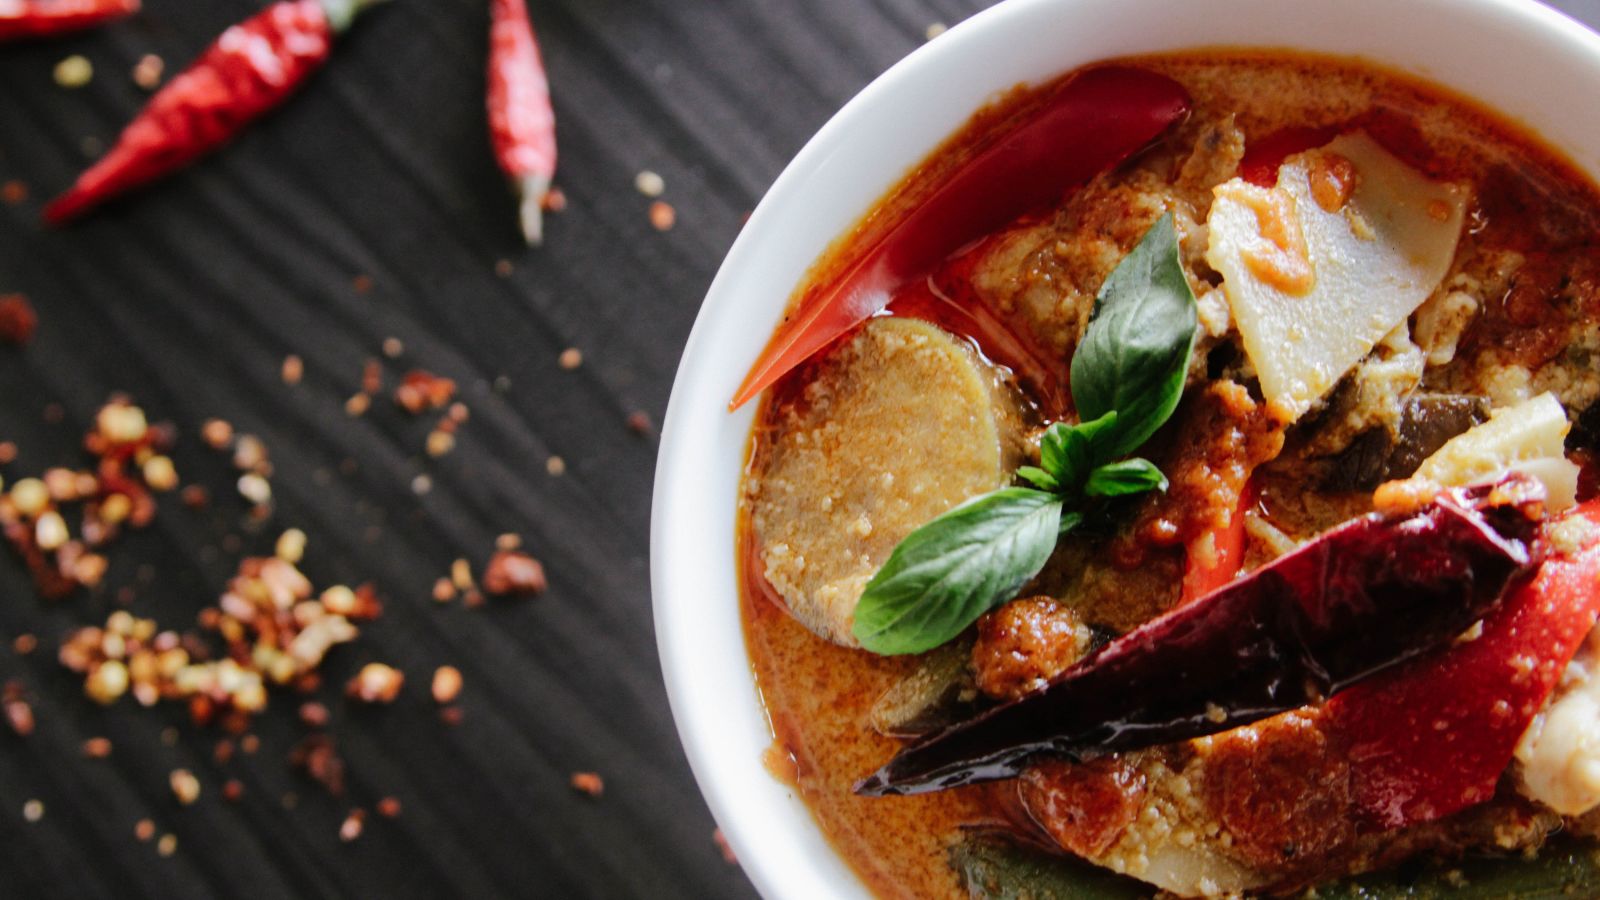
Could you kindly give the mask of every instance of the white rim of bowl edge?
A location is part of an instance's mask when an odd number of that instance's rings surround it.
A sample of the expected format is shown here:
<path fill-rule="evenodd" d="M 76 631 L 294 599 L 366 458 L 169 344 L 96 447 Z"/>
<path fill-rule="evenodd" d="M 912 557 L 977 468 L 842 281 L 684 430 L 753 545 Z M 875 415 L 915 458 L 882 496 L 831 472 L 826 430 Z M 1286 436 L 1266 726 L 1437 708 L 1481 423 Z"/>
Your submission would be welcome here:
<path fill-rule="evenodd" d="M 733 583 L 737 589 L 735 572 L 688 571 L 689 548 L 709 538 L 684 527 L 678 498 L 697 491 L 695 461 L 706 448 L 696 438 L 706 425 L 736 426 L 740 434 L 748 434 L 755 402 L 730 415 L 725 408 L 743 372 L 702 373 L 697 365 L 724 310 L 738 300 L 727 288 L 736 266 L 765 231 L 775 208 L 787 208 L 827 161 L 840 139 L 886 95 L 901 91 L 923 71 L 963 52 L 959 38 L 1007 18 L 1024 17 L 1049 7 L 1075 4 L 1075 0 L 1006 0 L 952 27 L 944 36 L 921 45 L 876 78 L 846 104 L 805 144 L 768 190 L 736 238 L 707 293 L 683 352 L 663 425 L 652 500 L 651 579 L 657 646 L 675 726 L 701 793 L 755 887 L 765 897 L 803 896 L 783 875 L 805 874 L 800 866 L 775 864 L 772 849 L 755 843 L 763 823 L 741 797 L 736 782 L 718 771 L 730 763 L 727 747 L 712 739 L 718 725 L 714 712 L 690 700 L 710 673 L 691 673 L 696 655 L 704 653 L 692 621 L 667 611 L 665 600 L 690 593 L 697 584 Z M 1527 39 L 1567 53 L 1600 60 L 1600 37 L 1562 12 L 1530 0 L 1485 0 L 1459 4 L 1452 0 L 1414 0 L 1413 7 L 1442 14 L 1461 11 L 1519 26 Z M 1600 148 L 1567 146 L 1541 134 L 1592 180 L 1600 173 Z M 846 873 L 864 896 L 866 887 L 826 841 L 813 819 L 812 831 L 829 853 L 827 885 L 838 888 L 838 869 Z M 742 365 L 747 366 L 766 341 L 785 305 L 777 303 L 764 333 L 749 335 L 749 352 Z M 707 379 L 718 385 L 709 403 L 691 403 L 684 384 Z M 740 629 L 739 662 L 749 681 L 748 702 L 759 709 L 760 703 L 750 672 Z M 861 197 L 860 216 L 904 172 Z M 723 503 L 730 514 L 737 502 L 737 490 L 725 497 L 691 501 Z M 727 543 L 726 555 L 733 560 L 733 534 L 708 536 Z M 906 161 L 905 171 L 937 145 L 937 140 Z M 786 303 L 795 283 L 774 285 Z M 821 251 L 820 247 L 804 253 L 803 272 Z M 1481 102 L 1497 110 L 1516 108 L 1484 97 Z M 1297 5 L 1326 7 L 1325 0 L 1291 0 Z M 1411 68 L 1416 75 L 1438 82 L 1426 69 Z M 758 760 L 730 760 L 734 764 L 761 766 Z M 971 106 L 945 135 L 978 108 Z M 1259 45 L 1293 47 L 1293 40 Z M 1268 0 L 1243 0 L 1245 6 Z M 1069 63 L 1060 73 L 1082 64 Z"/>

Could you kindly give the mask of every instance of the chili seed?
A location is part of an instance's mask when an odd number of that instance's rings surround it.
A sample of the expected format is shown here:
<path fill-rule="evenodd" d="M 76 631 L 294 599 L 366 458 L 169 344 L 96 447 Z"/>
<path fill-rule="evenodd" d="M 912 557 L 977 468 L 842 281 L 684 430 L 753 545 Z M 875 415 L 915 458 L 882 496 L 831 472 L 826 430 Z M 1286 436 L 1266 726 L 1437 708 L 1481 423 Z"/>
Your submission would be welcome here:
<path fill-rule="evenodd" d="M 925 39 L 930 41 L 942 35 L 948 30 L 948 26 L 941 22 L 934 22 L 929 24 L 925 30 Z"/>
<path fill-rule="evenodd" d="M 649 219 L 652 226 L 658 231 L 664 232 L 672 229 L 676 221 L 676 211 L 670 204 L 659 200 L 652 203 L 649 208 Z"/>
<path fill-rule="evenodd" d="M 146 54 L 139 59 L 132 71 L 132 78 L 136 85 L 145 90 L 154 90 L 160 85 L 164 70 L 164 62 L 162 58 L 153 54 Z"/>
<path fill-rule="evenodd" d="M 26 201 L 29 195 L 29 189 L 25 182 L 18 180 L 9 180 L 0 185 L 0 201 L 12 206 L 20 204 Z"/>
<path fill-rule="evenodd" d="M 724 860 L 729 865 L 737 865 L 738 861 L 731 846 L 720 828 L 714 830 L 713 835 L 713 840 Z"/>
<path fill-rule="evenodd" d="M 404 683 L 403 673 L 386 664 L 374 662 L 366 664 L 347 685 L 346 691 L 348 695 L 363 702 L 388 704 L 396 699 Z"/>
<path fill-rule="evenodd" d="M 110 756 L 113 748 L 110 739 L 103 737 L 92 737 L 83 742 L 82 753 L 86 758 L 97 759 L 102 759 Z"/>
<path fill-rule="evenodd" d="M 377 812 L 385 818 L 393 819 L 398 817 L 401 813 L 402 807 L 399 799 L 392 796 L 386 796 L 379 801 L 376 807 Z"/>
<path fill-rule="evenodd" d="M 558 358 L 558 363 L 562 369 L 570 371 L 578 369 L 582 362 L 582 353 L 577 347 L 569 347 L 563 351 Z"/>
<path fill-rule="evenodd" d="M 347 843 L 352 842 L 359 838 L 362 832 L 365 815 L 364 810 L 358 808 L 351 811 L 341 825 L 339 831 L 340 840 Z"/>
<path fill-rule="evenodd" d="M 213 418 L 208 420 L 202 425 L 201 432 L 202 440 L 211 448 L 217 450 L 226 449 L 233 439 L 233 428 L 230 423 L 221 419 Z"/>
<path fill-rule="evenodd" d="M 530 555 L 521 552 L 501 550 L 492 556 L 484 572 L 483 587 L 490 594 L 500 596 L 518 594 L 530 595 L 541 593 L 547 588 L 547 579 L 542 565 Z"/>
<path fill-rule="evenodd" d="M 53 77 L 57 85 L 69 89 L 81 88 L 89 83 L 93 77 L 93 65 L 85 56 L 74 54 L 63 59 L 55 66 Z"/>
<path fill-rule="evenodd" d="M 290 354 L 283 359 L 280 373 L 282 381 L 287 385 L 293 386 L 299 384 L 303 378 L 304 370 L 303 360 L 298 355 Z"/>
<path fill-rule="evenodd" d="M 403 354 L 404 348 L 402 341 L 396 337 L 391 336 L 384 339 L 382 343 L 382 351 L 385 356 L 391 359 L 397 358 Z"/>
<path fill-rule="evenodd" d="M 174 795 L 180 804 L 185 806 L 190 805 L 199 798 L 201 791 L 201 784 L 195 775 L 187 769 L 180 768 L 172 771 L 169 776 L 169 784 Z"/>
<path fill-rule="evenodd" d="M 603 779 L 595 772 L 579 772 L 572 775 L 570 781 L 571 786 L 576 790 L 591 797 L 598 797 L 602 795 L 604 790 Z"/>
<path fill-rule="evenodd" d="M 156 828 L 155 823 L 150 819 L 146 818 L 137 821 L 135 824 L 134 833 L 137 840 L 141 842 L 149 842 L 155 835 Z"/>
<path fill-rule="evenodd" d="M 566 470 L 566 465 L 564 459 L 559 456 L 553 455 L 547 459 L 546 465 L 547 473 L 552 476 L 561 476 Z"/>
<path fill-rule="evenodd" d="M 460 671 L 454 667 L 446 665 L 438 668 L 434 674 L 431 688 L 434 700 L 439 704 L 444 705 L 453 702 L 457 697 L 462 689 L 463 681 Z"/>
<path fill-rule="evenodd" d="M 429 433 L 426 442 L 426 452 L 431 457 L 437 458 L 449 454 L 455 447 L 455 439 L 453 435 L 445 431 L 437 429 Z"/>
<path fill-rule="evenodd" d="M 36 330 L 38 322 L 37 315 L 27 298 L 21 294 L 0 295 L 0 342 L 18 346 L 28 343 L 32 338 Z M 16 192 L 8 190 L 6 200 L 13 205 L 26 198 L 26 189 L 22 188 L 20 199 L 13 199 Z M 20 182 L 11 182 L 7 185 L 20 185 Z"/>
<path fill-rule="evenodd" d="M 44 814 L 44 806 L 43 802 L 37 799 L 30 799 L 25 802 L 22 810 L 24 819 L 30 823 L 36 823 L 42 819 Z"/>
<path fill-rule="evenodd" d="M 162 857 L 170 857 L 174 855 L 176 851 L 178 842 L 176 835 L 172 833 L 166 833 L 161 836 L 157 844 L 157 852 Z"/>
<path fill-rule="evenodd" d="M 456 588 L 448 578 L 441 577 L 437 579 L 433 587 L 432 594 L 434 600 L 439 603 L 447 603 L 454 599 L 456 595 Z"/>
<path fill-rule="evenodd" d="M 665 192 L 665 183 L 663 177 L 651 170 L 643 170 L 636 175 L 634 183 L 636 190 L 641 194 L 650 198 L 660 197 Z"/>

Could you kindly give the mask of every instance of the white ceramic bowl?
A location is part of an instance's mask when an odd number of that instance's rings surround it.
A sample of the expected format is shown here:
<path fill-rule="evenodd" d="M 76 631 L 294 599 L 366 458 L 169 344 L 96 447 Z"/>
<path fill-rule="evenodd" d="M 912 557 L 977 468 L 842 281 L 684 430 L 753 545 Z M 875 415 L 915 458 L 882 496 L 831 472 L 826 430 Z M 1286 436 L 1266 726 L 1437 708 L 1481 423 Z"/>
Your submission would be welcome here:
<path fill-rule="evenodd" d="M 1365 57 L 1449 86 L 1527 125 L 1594 177 L 1600 172 L 1600 116 L 1589 111 L 1600 92 L 1600 36 L 1530 0 L 1009 0 L 967 21 L 913 53 L 865 88 L 805 146 L 763 199 L 732 248 L 706 297 L 681 362 L 665 422 L 655 484 L 651 552 L 656 632 L 671 705 L 692 768 L 715 817 L 759 891 L 767 898 L 865 897 L 866 889 L 826 842 L 805 805 L 762 767 L 761 753 L 772 741 L 751 674 L 741 630 L 734 555 L 735 499 L 754 403 L 731 415 L 726 404 L 778 321 L 791 292 L 818 255 L 911 168 L 987 101 L 1018 83 L 1037 83 L 1091 62 L 1121 55 L 1222 45 L 1294 48 Z"/>

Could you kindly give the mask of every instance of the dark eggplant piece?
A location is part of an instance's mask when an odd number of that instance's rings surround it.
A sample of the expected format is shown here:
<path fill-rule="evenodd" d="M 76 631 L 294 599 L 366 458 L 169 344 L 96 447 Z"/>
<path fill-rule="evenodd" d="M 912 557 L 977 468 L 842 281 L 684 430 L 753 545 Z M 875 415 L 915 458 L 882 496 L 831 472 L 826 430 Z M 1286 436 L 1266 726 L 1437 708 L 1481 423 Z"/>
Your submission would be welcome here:
<path fill-rule="evenodd" d="M 950 846 L 947 856 L 950 867 L 958 874 L 969 897 L 975 900 L 1140 900 L 1150 897 L 1153 889 L 1137 881 L 1074 858 L 1022 846 L 1000 834 L 976 832 L 965 834 Z"/>
<path fill-rule="evenodd" d="M 1386 480 L 1409 477 L 1425 459 L 1451 439 L 1488 418 L 1488 402 L 1481 397 L 1441 393 L 1417 393 L 1406 399 L 1397 433 L 1392 434 L 1384 428 L 1374 428 L 1360 435 L 1344 450 L 1331 459 L 1331 467 L 1322 482 L 1323 489 L 1337 491 L 1371 490 Z"/>
<path fill-rule="evenodd" d="M 1320 700 L 1392 666 L 1446 644 L 1496 606 L 1507 583 L 1531 562 L 1527 544 L 1536 526 L 1519 506 L 1489 506 L 1507 495 L 1543 499 L 1538 484 L 1515 475 L 1517 491 L 1500 484 L 1450 490 L 1409 516 L 1386 518 L 1374 514 L 1347 522 L 1229 585 L 1151 621 L 1087 657 L 1039 691 L 912 744 L 855 787 L 863 795 L 923 793 L 975 782 L 1014 777 L 1035 755 L 1052 754 L 1076 759 L 1164 744 L 1224 731 Z"/>
<path fill-rule="evenodd" d="M 1591 404 L 1578 414 L 1566 439 L 1565 445 L 1567 450 L 1600 450 L 1600 400 Z"/>
<path fill-rule="evenodd" d="M 926 654 L 913 671 L 887 690 L 874 704 L 869 713 L 869 721 L 873 729 L 886 736 L 900 738 L 914 738 L 942 729 L 971 716 L 975 711 L 979 693 L 971 670 L 972 640 L 951 642 Z"/>

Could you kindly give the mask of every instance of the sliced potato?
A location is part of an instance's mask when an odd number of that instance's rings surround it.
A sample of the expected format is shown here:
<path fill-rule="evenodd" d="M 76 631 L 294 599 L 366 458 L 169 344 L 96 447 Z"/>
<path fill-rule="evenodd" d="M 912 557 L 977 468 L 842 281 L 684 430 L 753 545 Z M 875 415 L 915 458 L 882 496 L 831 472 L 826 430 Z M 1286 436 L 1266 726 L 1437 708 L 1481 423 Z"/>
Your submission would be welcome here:
<path fill-rule="evenodd" d="M 1219 185 L 1208 219 L 1209 243 L 1206 260 L 1222 275 L 1225 294 L 1272 414 L 1285 423 L 1298 419 L 1435 290 L 1452 262 L 1463 219 L 1468 191 L 1458 185 L 1433 182 L 1403 163 L 1359 131 L 1284 162 L 1275 188 L 1261 188 L 1237 178 Z"/>
<path fill-rule="evenodd" d="M 965 342 L 926 322 L 897 318 L 875 318 L 823 361 L 804 391 L 776 413 L 775 433 L 749 481 L 747 498 L 766 576 L 799 621 L 822 638 L 852 647 L 856 644 L 851 632 L 854 611 L 865 585 L 906 534 L 961 502 L 1007 484 L 1020 458 L 1023 441 L 1022 413 L 1015 392 Z"/>
<path fill-rule="evenodd" d="M 1564 441 L 1570 425 L 1563 407 L 1552 393 L 1547 392 L 1524 402 L 1492 412 L 1488 420 L 1453 438 L 1422 462 L 1414 477 L 1446 486 L 1457 486 L 1493 479 L 1511 471 L 1525 472 L 1543 482 L 1548 493 L 1547 510 L 1556 513 L 1575 504 L 1579 467 L 1565 458 Z"/>

